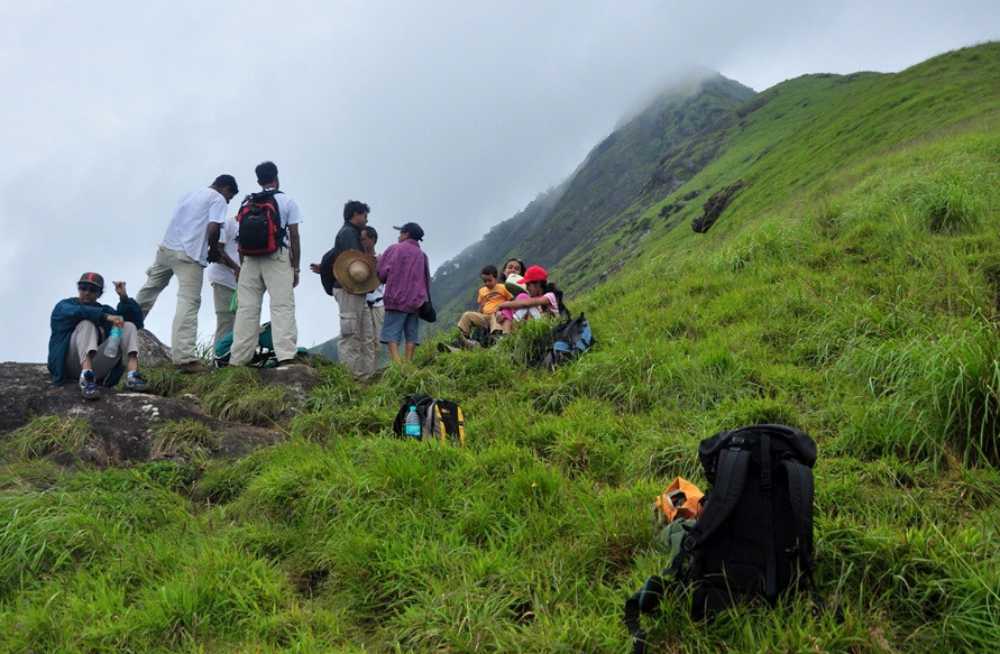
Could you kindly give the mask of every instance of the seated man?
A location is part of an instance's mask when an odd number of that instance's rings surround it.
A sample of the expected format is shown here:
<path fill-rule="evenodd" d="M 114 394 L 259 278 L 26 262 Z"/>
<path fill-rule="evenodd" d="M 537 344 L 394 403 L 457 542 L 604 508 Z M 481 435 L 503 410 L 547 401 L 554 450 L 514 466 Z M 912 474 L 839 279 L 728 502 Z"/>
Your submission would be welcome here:
<path fill-rule="evenodd" d="M 83 399 L 92 400 L 99 398 L 97 383 L 110 387 L 117 383 L 125 367 L 129 370 L 125 385 L 129 390 L 144 391 L 147 385 L 138 370 L 138 341 L 137 330 L 143 327 L 142 311 L 138 303 L 127 295 L 125 282 L 113 282 L 119 298 L 117 309 L 96 302 L 104 290 L 103 276 L 90 272 L 82 275 L 78 284 L 78 296 L 59 301 L 51 314 L 51 331 L 48 356 L 48 367 L 54 383 L 60 384 L 78 376 Z M 113 328 L 120 332 L 120 341 L 108 342 Z M 117 352 L 108 351 L 116 345 Z"/>
<path fill-rule="evenodd" d="M 468 311 L 463 314 L 458 322 L 458 327 L 463 338 L 470 341 L 471 329 L 474 326 L 484 329 L 488 329 L 490 333 L 509 331 L 510 322 L 502 324 L 497 322 L 497 310 L 500 304 L 507 300 L 511 300 L 513 296 L 504 285 L 498 283 L 498 272 L 495 266 L 487 265 L 481 271 L 481 278 L 484 285 L 478 290 L 477 301 L 480 308 L 479 312 Z"/>

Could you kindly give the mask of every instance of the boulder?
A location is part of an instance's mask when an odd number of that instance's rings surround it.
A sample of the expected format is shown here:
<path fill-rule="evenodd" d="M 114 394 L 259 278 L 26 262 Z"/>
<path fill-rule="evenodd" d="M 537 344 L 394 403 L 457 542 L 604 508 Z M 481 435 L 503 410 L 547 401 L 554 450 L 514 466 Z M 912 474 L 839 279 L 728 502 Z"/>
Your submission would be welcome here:
<path fill-rule="evenodd" d="M 93 433 L 92 442 L 88 442 L 79 455 L 83 460 L 96 465 L 114 465 L 149 460 L 154 453 L 153 447 L 157 427 L 167 421 L 190 419 L 206 425 L 218 438 L 218 446 L 212 456 L 231 457 L 240 456 L 258 447 L 276 442 L 282 438 L 280 432 L 242 424 L 220 421 L 204 413 L 193 396 L 171 398 L 102 388 L 100 399 L 90 402 L 82 400 L 77 384 L 51 385 L 45 364 L 0 363 L 0 395 L 5 399 L 0 405 L 0 446 L 12 431 L 27 424 L 36 416 L 58 416 L 84 419 Z M 307 373 L 302 373 L 299 383 L 305 386 Z"/>
<path fill-rule="evenodd" d="M 138 331 L 139 343 L 139 360 L 142 367 L 146 368 L 171 364 L 171 348 L 164 344 L 150 331 L 143 329 Z"/>

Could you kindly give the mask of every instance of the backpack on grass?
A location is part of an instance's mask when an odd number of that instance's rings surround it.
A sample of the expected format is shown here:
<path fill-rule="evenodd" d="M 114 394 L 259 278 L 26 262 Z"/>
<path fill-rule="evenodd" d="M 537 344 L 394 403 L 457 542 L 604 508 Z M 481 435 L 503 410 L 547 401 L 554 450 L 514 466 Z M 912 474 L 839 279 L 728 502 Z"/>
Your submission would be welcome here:
<path fill-rule="evenodd" d="M 277 357 L 274 350 L 271 323 L 269 322 L 261 326 L 258 338 L 258 346 L 249 365 L 262 368 L 273 367 L 277 362 Z M 231 349 L 233 344 L 234 332 L 230 331 L 216 342 L 214 349 L 214 362 L 219 368 L 228 366 L 231 354 Z"/>
<path fill-rule="evenodd" d="M 449 443 L 461 446 L 466 444 L 465 423 L 464 414 L 460 406 L 455 402 L 443 399 L 436 399 L 426 395 L 410 395 L 405 398 L 398 411 L 393 423 L 393 430 L 398 437 L 405 437 L 404 429 L 406 416 L 409 411 L 410 406 L 415 406 L 421 427 L 421 440 L 428 439 L 438 440 L 443 444 Z"/>
<path fill-rule="evenodd" d="M 545 367 L 553 369 L 559 365 L 575 358 L 589 350 L 595 342 L 591 328 L 585 315 L 581 313 L 577 318 L 566 320 L 553 328 L 552 337 L 552 343 L 542 362 Z"/>
<path fill-rule="evenodd" d="M 275 196 L 282 191 L 273 190 L 250 194 L 244 200 L 235 218 L 239 226 L 237 237 L 239 254 L 246 256 L 265 256 L 277 252 L 284 244 L 286 230 L 281 221 L 279 208 Z"/>
<path fill-rule="evenodd" d="M 808 435 L 789 426 L 764 424 L 723 432 L 700 442 L 698 456 L 711 487 L 705 498 L 703 511 L 696 521 L 678 527 L 684 531 L 679 548 L 663 573 L 691 586 L 692 592 L 691 617 L 696 620 L 707 619 L 741 601 L 759 598 L 773 605 L 783 592 L 811 588 L 813 564 L 813 467 L 816 457 L 816 445 Z M 645 636 L 639 625 L 640 614 L 656 611 L 666 586 L 661 576 L 654 576 L 625 603 L 625 622 L 633 636 L 634 652 L 644 652 Z"/>

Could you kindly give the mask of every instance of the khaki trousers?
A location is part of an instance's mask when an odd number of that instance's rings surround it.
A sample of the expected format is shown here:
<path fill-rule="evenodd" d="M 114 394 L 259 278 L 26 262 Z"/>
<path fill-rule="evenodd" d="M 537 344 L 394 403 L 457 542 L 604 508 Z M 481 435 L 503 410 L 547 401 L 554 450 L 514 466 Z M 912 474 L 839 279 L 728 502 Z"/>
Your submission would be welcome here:
<path fill-rule="evenodd" d="M 367 310 L 367 305 L 364 294 L 352 294 L 341 288 L 334 288 L 333 293 L 339 309 L 340 337 L 338 344 L 338 359 L 356 378 L 363 379 L 372 373 L 368 363 L 370 357 L 366 354 L 367 350 L 363 340 L 363 315 Z"/>
<path fill-rule="evenodd" d="M 218 342 L 233 330 L 235 322 L 236 313 L 230 310 L 232 296 L 235 290 L 221 284 L 212 282 L 214 306 L 216 317 L 216 327 L 213 339 L 213 350 Z"/>
<path fill-rule="evenodd" d="M 294 274 L 290 264 L 288 248 L 283 248 L 276 253 L 266 256 L 248 256 L 243 259 L 237 290 L 237 309 L 235 317 L 233 345 L 231 351 L 231 365 L 245 365 L 251 361 L 258 344 L 261 308 L 264 292 L 268 293 L 270 301 L 272 336 L 276 355 L 279 361 L 289 360 L 295 357 L 297 349 L 297 331 L 293 285 Z"/>
<path fill-rule="evenodd" d="M 71 336 L 66 358 L 65 379 L 72 379 L 81 375 L 88 353 L 93 353 L 92 366 L 98 383 L 104 379 L 115 367 L 120 362 L 127 364 L 128 356 L 133 353 L 138 354 L 138 339 L 136 326 L 130 322 L 125 322 L 122 328 L 122 333 L 118 356 L 110 358 L 104 354 L 103 349 L 99 349 L 99 330 L 90 320 L 82 320 L 75 328 Z"/>
<path fill-rule="evenodd" d="M 497 313 L 489 314 L 469 311 L 462 314 L 457 326 L 464 336 L 468 337 L 473 325 L 485 329 L 489 329 L 490 332 L 497 331 L 505 331 L 504 326 L 497 322 Z"/>
<path fill-rule="evenodd" d="M 378 371 L 378 356 L 381 345 L 379 340 L 385 316 L 385 310 L 383 306 L 368 306 L 366 301 L 360 320 L 361 362 L 358 369 L 363 370 L 362 378 L 370 378 Z"/>
<path fill-rule="evenodd" d="M 177 365 L 199 360 L 196 350 L 198 313 L 200 308 L 204 267 L 183 252 L 167 248 L 161 245 L 158 249 L 154 263 L 147 271 L 147 280 L 135 299 L 140 306 L 144 316 L 149 313 L 159 295 L 168 285 L 174 274 L 178 279 L 177 305 L 172 326 L 171 338 L 172 362 Z"/>

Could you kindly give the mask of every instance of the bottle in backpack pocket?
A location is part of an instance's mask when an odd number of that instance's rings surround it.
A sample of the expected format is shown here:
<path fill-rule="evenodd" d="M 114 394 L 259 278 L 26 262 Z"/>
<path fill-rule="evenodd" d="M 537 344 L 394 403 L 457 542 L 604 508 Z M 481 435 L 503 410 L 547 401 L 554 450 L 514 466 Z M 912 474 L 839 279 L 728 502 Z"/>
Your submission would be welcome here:
<path fill-rule="evenodd" d="M 115 359 L 119 356 L 122 331 L 121 327 L 115 326 L 111 330 L 108 338 L 102 350 L 104 356 L 110 359 Z"/>
<path fill-rule="evenodd" d="M 416 405 L 411 404 L 405 418 L 404 427 L 404 434 L 409 437 L 421 439 L 421 428 L 420 419 L 418 415 Z"/>

